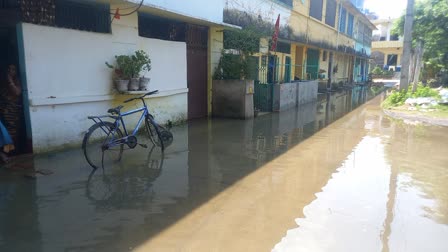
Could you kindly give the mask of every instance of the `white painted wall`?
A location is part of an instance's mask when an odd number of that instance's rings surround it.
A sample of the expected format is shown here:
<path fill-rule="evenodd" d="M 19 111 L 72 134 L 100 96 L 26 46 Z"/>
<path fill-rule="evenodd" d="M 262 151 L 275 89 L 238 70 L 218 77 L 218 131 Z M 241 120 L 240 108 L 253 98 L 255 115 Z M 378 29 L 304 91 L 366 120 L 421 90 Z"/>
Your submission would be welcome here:
<path fill-rule="evenodd" d="M 192 17 L 206 20 L 218 23 L 223 23 L 223 18 L 224 0 L 187 0 L 189 1 L 181 0 L 145 0 L 144 5 L 188 16 Z M 132 2 L 140 2 L 140 0 L 132 0 Z"/>
<path fill-rule="evenodd" d="M 136 50 L 142 49 L 149 53 L 152 63 L 152 71 L 145 75 L 151 78 L 150 90 L 158 89 L 160 93 L 159 97 L 148 99 L 150 105 L 159 122 L 184 120 L 187 116 L 187 91 L 186 44 L 182 42 L 174 42 L 138 37 L 137 18 L 135 14 L 134 16 L 123 18 L 112 25 L 112 34 L 103 34 L 28 24 L 22 24 L 23 30 L 26 76 L 30 106 L 30 116 L 33 140 L 33 147 L 35 152 L 45 151 L 67 144 L 71 145 L 80 143 L 84 133 L 93 122 L 85 118 L 89 115 L 105 114 L 108 108 L 119 105 L 124 100 L 132 96 L 116 94 L 113 89 L 111 70 L 106 67 L 105 61 L 113 62 L 114 55 L 132 53 Z M 139 104 L 127 104 L 127 109 L 136 108 Z M 136 121 L 135 117 L 129 121 L 131 127 L 135 125 Z"/>

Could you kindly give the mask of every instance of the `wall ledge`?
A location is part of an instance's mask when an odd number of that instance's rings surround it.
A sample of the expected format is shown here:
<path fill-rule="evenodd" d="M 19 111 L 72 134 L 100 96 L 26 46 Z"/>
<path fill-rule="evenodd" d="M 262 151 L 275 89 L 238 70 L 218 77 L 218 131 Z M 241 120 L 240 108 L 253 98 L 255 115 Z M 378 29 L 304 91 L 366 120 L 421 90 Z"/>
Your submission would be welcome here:
<path fill-rule="evenodd" d="M 142 94 L 146 93 L 151 91 L 130 91 L 122 94 L 120 93 L 116 93 L 104 95 L 81 96 L 59 97 L 36 97 L 29 99 L 30 106 L 47 106 L 69 104 L 96 102 L 112 100 L 120 96 L 130 96 Z M 157 98 L 165 97 L 174 95 L 188 93 L 188 88 L 184 88 L 180 89 L 176 89 L 172 90 L 161 91 L 156 94 L 147 97 L 146 99 Z"/>

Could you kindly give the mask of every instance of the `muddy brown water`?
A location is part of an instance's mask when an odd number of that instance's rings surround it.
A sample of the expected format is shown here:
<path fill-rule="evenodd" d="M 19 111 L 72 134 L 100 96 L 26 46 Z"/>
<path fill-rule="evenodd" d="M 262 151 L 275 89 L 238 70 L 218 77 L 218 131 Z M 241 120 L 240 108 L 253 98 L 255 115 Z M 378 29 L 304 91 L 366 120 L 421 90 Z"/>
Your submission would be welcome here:
<path fill-rule="evenodd" d="M 318 96 L 320 101 L 289 111 L 264 115 L 253 120 L 229 120 L 225 119 L 197 120 L 173 129 L 175 140 L 164 155 L 156 150 L 138 148 L 132 151 L 126 151 L 120 163 L 107 163 L 105 169 L 92 173 L 79 149 L 35 157 L 30 165 L 37 169 L 52 170 L 53 174 L 45 176 L 37 174 L 35 179 L 23 178 L 23 172 L 0 171 L 0 251 L 267 251 L 448 251 L 448 128 L 407 124 L 387 118 L 379 107 L 381 96 L 359 105 L 370 98 L 365 90 L 358 89 Z"/>

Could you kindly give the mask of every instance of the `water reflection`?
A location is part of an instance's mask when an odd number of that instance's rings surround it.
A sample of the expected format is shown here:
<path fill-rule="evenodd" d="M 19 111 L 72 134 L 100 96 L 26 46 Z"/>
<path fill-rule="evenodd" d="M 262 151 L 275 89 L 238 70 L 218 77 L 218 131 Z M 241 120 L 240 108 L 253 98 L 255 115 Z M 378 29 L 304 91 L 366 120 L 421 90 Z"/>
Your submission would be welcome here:
<path fill-rule="evenodd" d="M 155 148 L 154 145 L 150 150 L 146 162 L 140 166 L 134 166 L 134 169 L 130 170 L 127 169 L 118 171 L 112 175 L 108 175 L 105 171 L 100 169 L 92 170 L 87 180 L 86 187 L 86 196 L 96 207 L 110 210 L 112 208 L 127 208 L 132 209 L 140 206 L 138 204 L 144 204 L 147 200 L 151 201 L 154 195 L 153 186 L 154 181 L 161 175 L 164 161 L 164 153 L 158 153 L 153 156 Z"/>
<path fill-rule="evenodd" d="M 448 191 L 445 186 L 448 182 L 448 158 L 445 153 L 448 148 L 447 129 L 443 127 L 434 127 L 407 125 L 398 121 L 394 122 L 387 118 L 377 106 L 372 106 L 366 111 L 363 128 L 367 130 L 366 135 L 347 157 L 320 192 L 316 194 L 317 198 L 303 209 L 304 215 L 296 219 L 297 227 L 289 230 L 279 243 L 274 247 L 273 251 L 448 251 L 448 244 L 443 237 L 448 237 Z"/>
<path fill-rule="evenodd" d="M 343 116 L 371 98 L 365 88 L 357 87 L 355 89 L 320 95 L 317 102 L 284 112 L 265 115 L 251 120 L 228 120 L 224 119 L 200 120 L 172 129 L 175 140 L 164 156 L 159 151 L 139 148 L 124 153 L 122 162 L 108 165 L 89 176 L 91 170 L 78 150 L 36 157 L 32 163 L 36 169 L 51 169 L 55 173 L 50 176 L 41 176 L 34 180 L 26 180 L 21 175 L 0 171 L 0 227 L 0 251 L 57 251 L 66 250 L 99 251 L 123 251 L 134 249 L 157 251 L 189 250 L 194 251 L 263 251 L 272 249 L 285 235 L 287 229 L 298 230 L 298 234 L 307 234 L 307 244 L 332 237 L 328 233 L 351 235 L 365 224 L 367 232 L 363 237 L 375 249 L 395 249 L 400 243 L 391 241 L 400 239 L 399 226 L 408 223 L 407 217 L 396 214 L 403 212 L 404 189 L 429 201 L 408 206 L 421 209 L 425 220 L 432 220 L 427 226 L 430 231 L 434 222 L 442 225 L 437 234 L 445 234 L 447 203 L 445 184 L 447 159 L 440 152 L 426 154 L 433 162 L 425 166 L 419 154 L 432 144 L 439 150 L 446 150 L 446 135 L 440 129 L 432 130 L 430 134 L 421 132 L 413 126 L 408 129 L 386 119 L 378 109 L 378 102 Z M 325 218 L 330 225 L 317 227 L 320 220 Z M 343 233 L 337 228 L 342 226 L 352 228 Z M 301 217 L 300 228 L 293 221 Z M 321 243 L 333 244 L 336 240 Z M 358 241 L 351 246 L 360 246 Z"/>

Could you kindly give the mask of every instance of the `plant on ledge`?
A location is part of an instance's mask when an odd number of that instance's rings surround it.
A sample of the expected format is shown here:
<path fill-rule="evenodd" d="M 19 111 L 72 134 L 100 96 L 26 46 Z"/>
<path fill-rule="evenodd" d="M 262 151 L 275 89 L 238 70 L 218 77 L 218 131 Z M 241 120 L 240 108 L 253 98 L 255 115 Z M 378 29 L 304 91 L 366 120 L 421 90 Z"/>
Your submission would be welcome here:
<path fill-rule="evenodd" d="M 149 78 L 145 78 L 144 76 L 140 76 L 140 73 L 144 71 L 151 71 L 151 61 L 147 53 L 141 50 L 134 52 L 134 55 L 115 55 L 115 66 L 106 62 L 105 63 L 108 67 L 114 70 L 116 87 L 119 92 L 123 92 L 129 90 L 146 90 L 149 82 Z"/>

